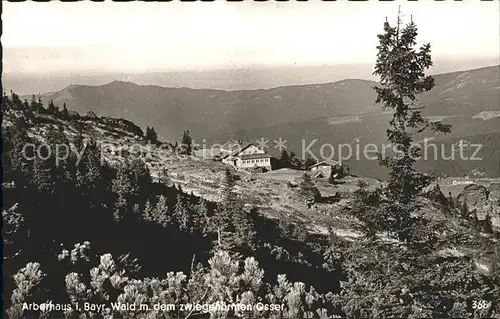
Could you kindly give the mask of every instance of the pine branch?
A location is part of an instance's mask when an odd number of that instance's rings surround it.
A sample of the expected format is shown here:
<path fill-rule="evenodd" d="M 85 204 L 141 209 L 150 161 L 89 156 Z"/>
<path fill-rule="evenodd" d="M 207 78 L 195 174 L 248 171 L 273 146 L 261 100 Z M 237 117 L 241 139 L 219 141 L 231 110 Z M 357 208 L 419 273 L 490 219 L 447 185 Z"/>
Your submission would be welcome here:
<path fill-rule="evenodd" d="M 200 303 L 204 300 L 207 295 L 210 288 L 207 288 L 205 291 L 205 292 L 200 298 L 195 305 Z M 196 308 L 197 307 L 193 307 L 190 312 L 185 318 L 186 319 L 190 318 Z"/>

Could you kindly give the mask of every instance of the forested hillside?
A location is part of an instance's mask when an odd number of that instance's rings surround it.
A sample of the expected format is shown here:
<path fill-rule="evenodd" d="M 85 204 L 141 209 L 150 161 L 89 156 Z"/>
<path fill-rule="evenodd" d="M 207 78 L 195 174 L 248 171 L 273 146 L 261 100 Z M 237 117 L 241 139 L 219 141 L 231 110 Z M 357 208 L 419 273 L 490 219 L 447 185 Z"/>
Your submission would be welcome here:
<path fill-rule="evenodd" d="M 373 238 L 374 225 L 361 223 L 359 230 L 371 234 L 363 240 L 347 240 L 335 235 L 314 235 L 306 231 L 303 224 L 268 219 L 259 213 L 257 208 L 248 207 L 232 189 L 245 181 L 237 181 L 229 170 L 226 174 L 221 203 L 216 203 L 188 194 L 167 180 L 153 181 L 145 163 L 132 155 L 122 163 L 101 163 L 101 151 L 89 128 L 100 127 L 98 118 L 67 118 L 63 111 L 51 116 L 42 104 L 25 105 L 14 95 L 3 99 L 4 185 L 5 292 L 11 299 L 6 304 L 9 317 L 20 318 L 39 312 L 23 309 L 23 305 L 38 304 L 51 300 L 58 305 L 72 305 L 72 317 L 80 313 L 103 313 L 101 309 L 93 311 L 76 310 L 76 302 L 82 307 L 85 302 L 110 306 L 113 302 L 147 304 L 153 309 L 155 304 L 212 303 L 256 302 L 285 304 L 279 311 L 256 311 L 248 315 L 262 317 L 324 317 L 335 315 L 372 315 L 386 308 L 406 314 L 417 310 L 411 306 L 416 298 L 424 298 L 425 308 L 443 314 L 489 313 L 495 309 L 495 303 L 487 310 L 472 309 L 475 300 L 495 301 L 495 240 L 488 232 L 492 231 L 438 192 L 429 197 L 427 211 L 432 221 L 442 225 L 429 254 L 424 260 L 418 247 L 418 265 L 405 249 L 382 237 L 380 241 Z M 54 153 L 44 161 L 27 160 L 20 153 L 26 143 L 60 145 L 71 141 L 76 145 L 87 145 L 79 163 L 74 155 L 56 165 Z M 189 311 L 126 311 L 118 308 L 111 313 L 122 317 L 161 316 L 185 318 L 198 313 Z M 370 209 L 375 203 L 361 182 L 347 211 L 353 214 L 358 206 Z M 366 271 L 374 274 L 367 281 L 379 282 L 381 276 L 390 282 L 390 286 L 361 295 L 356 291 L 366 291 Z M 141 139 L 135 129 L 127 130 L 117 124 L 107 124 L 106 131 Z M 388 297 L 400 299 L 397 308 L 392 299 L 375 299 Z M 477 264 L 487 268 L 487 273 L 478 272 Z M 428 294 L 427 285 L 432 285 L 436 294 Z M 444 211 L 448 224 L 439 218 Z M 383 265 L 391 268 L 380 268 L 378 274 L 372 271 Z M 385 264 L 397 257 L 398 263 Z"/>

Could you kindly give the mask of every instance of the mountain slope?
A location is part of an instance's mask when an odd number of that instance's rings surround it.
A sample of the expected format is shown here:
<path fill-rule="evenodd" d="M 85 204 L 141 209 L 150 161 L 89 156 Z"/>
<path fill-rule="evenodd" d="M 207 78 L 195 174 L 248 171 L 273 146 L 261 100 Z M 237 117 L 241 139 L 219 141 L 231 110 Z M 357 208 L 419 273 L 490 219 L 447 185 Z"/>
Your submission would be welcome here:
<path fill-rule="evenodd" d="M 82 112 L 92 111 L 101 116 L 124 117 L 132 119 L 141 126 L 152 125 L 156 127 L 160 135 L 168 139 L 177 138 L 184 129 L 189 128 L 196 135 L 202 136 L 219 129 L 232 130 L 242 127 L 262 127 L 320 116 L 360 113 L 377 110 L 373 105 L 374 95 L 371 89 L 373 82 L 358 80 L 346 80 L 340 82 L 317 85 L 283 87 L 266 90 L 232 91 L 190 89 L 186 88 L 166 88 L 154 86 L 139 86 L 132 83 L 115 81 L 102 86 L 88 86 L 72 85 L 61 91 L 41 96 L 44 102 L 51 99 L 57 104 L 67 103 L 69 108 Z"/>
<path fill-rule="evenodd" d="M 115 81 L 101 86 L 92 86 L 72 85 L 58 92 L 45 94 L 41 97 L 45 102 L 51 99 L 57 104 L 67 103 L 69 108 L 82 112 L 92 111 L 101 116 L 124 117 L 132 120 L 141 126 L 154 126 L 162 137 L 168 139 L 178 139 L 183 130 L 190 129 L 195 137 L 199 139 L 242 130 L 261 129 L 277 125 L 345 115 L 353 115 L 380 112 L 380 106 L 374 105 L 375 94 L 372 88 L 376 83 L 372 81 L 360 80 L 344 80 L 332 83 L 281 87 L 264 90 L 249 90 L 231 91 L 164 87 L 139 85 L 128 82 Z M 500 98 L 500 81 L 499 66 L 494 66 L 473 70 L 435 75 L 436 87 L 421 99 L 427 106 L 426 115 L 439 116 L 448 116 L 467 113 L 472 115 L 484 111 L 498 110 Z"/>
<path fill-rule="evenodd" d="M 489 111 L 500 110 L 500 65 L 472 70 L 442 74 L 435 77 L 435 87 L 429 92 L 422 97 L 422 101 L 430 106 L 427 110 L 430 115 L 441 115 L 474 114 L 483 111 Z"/>

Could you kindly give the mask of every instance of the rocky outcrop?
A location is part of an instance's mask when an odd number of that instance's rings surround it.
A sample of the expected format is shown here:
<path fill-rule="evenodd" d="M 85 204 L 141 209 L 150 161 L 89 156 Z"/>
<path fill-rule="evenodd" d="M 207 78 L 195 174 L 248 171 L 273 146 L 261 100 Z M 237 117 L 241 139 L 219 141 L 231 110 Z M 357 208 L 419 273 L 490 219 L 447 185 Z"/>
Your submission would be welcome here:
<path fill-rule="evenodd" d="M 499 206 L 500 204 L 500 183 L 492 183 L 489 188 L 489 200 L 493 202 L 496 202 Z"/>
<path fill-rule="evenodd" d="M 461 205 L 465 202 L 467 204 L 469 211 L 475 211 L 479 220 L 484 220 L 488 214 L 491 216 L 493 226 L 500 227 L 500 202 L 499 198 L 500 192 L 500 183 L 493 183 L 487 187 L 482 185 L 475 184 L 467 185 L 457 198 L 457 202 Z"/>
<path fill-rule="evenodd" d="M 468 205 L 473 206 L 474 206 L 480 203 L 488 200 L 488 189 L 484 186 L 475 184 L 471 184 L 467 186 L 466 186 L 462 192 L 462 193 L 458 195 L 457 199 L 459 203 L 467 202 Z"/>

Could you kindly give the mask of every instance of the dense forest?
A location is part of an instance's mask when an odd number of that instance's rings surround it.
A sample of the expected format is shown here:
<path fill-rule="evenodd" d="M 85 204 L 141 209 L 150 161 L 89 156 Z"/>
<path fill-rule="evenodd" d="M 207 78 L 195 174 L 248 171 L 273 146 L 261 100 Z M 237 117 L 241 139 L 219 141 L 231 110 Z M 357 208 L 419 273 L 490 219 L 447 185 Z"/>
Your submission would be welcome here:
<path fill-rule="evenodd" d="M 65 104 L 61 109 L 50 102 L 46 107 L 40 100 L 23 101 L 14 93 L 2 97 L 3 174 L 4 306 L 6 318 L 223 318 L 235 316 L 245 318 L 379 318 L 500 317 L 500 247 L 497 232 L 469 215 L 467 209 L 444 196 L 438 189 L 424 194 L 423 189 L 431 183 L 429 177 L 415 170 L 410 147 L 413 131 L 427 129 L 447 133 L 451 128 L 436 122 L 427 122 L 412 104 L 417 95 L 432 89 L 434 80 L 423 72 L 432 65 L 429 44 L 415 49 L 417 29 L 413 22 L 403 26 L 399 19 L 396 27 L 385 23 L 374 73 L 381 78 L 381 86 L 376 88 L 377 102 L 394 113 L 387 132 L 388 140 L 403 146 L 403 156 L 380 160 L 392 174 L 384 187 L 371 192 L 361 183 L 348 210 L 360 223 L 361 238 L 352 242 L 331 234 L 323 236 L 309 234 L 303 225 L 269 219 L 261 215 L 257 207 L 248 207 L 234 190 L 239 181 L 230 169 L 226 170 L 224 183 L 220 186 L 221 202 L 211 202 L 185 192 L 180 187 L 164 181 L 154 181 L 145 163 L 139 157 L 129 156 L 119 166 L 101 160 L 99 141 L 83 134 L 68 135 L 67 124 L 77 128 L 84 118 L 71 115 Z M 73 154 L 62 162 L 47 148 L 25 148 L 29 145 L 72 145 L 85 150 L 80 160 Z M 421 198 L 431 199 L 434 209 L 460 219 L 459 224 L 435 219 L 421 205 Z M 306 174 L 296 196 L 315 196 L 314 187 Z M 156 132 L 150 127 L 144 135 L 131 122 L 128 126 L 147 141 L 157 142 Z M 220 305 L 211 309 L 185 308 L 185 304 Z M 234 304 L 253 305 L 250 309 L 234 309 Z M 488 265 L 484 266 L 479 257 L 488 256 Z"/>

